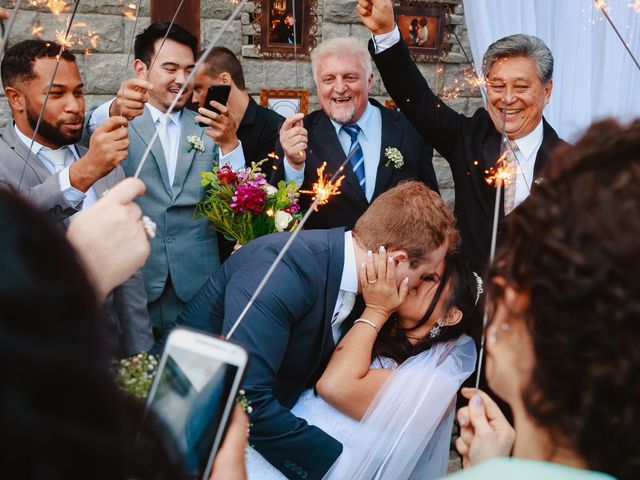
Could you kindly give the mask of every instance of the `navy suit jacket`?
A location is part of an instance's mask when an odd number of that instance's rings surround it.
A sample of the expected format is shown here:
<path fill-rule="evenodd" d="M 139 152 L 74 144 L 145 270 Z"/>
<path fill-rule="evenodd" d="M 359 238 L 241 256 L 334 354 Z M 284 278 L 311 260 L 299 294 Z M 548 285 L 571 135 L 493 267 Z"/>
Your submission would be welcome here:
<path fill-rule="evenodd" d="M 474 270 L 481 271 L 486 267 L 489 258 L 496 189 L 486 182 L 485 170 L 493 166 L 500 155 L 501 133 L 496 129 L 485 108 L 479 108 L 471 118 L 454 111 L 435 95 L 411 58 L 406 44 L 401 41 L 379 54 L 374 54 L 373 43 L 369 42 L 369 48 L 387 90 L 401 110 L 424 138 L 448 161 L 455 184 L 455 211 L 461 236 L 461 251 Z M 539 176 L 554 147 L 564 143 L 550 125 L 543 118 L 543 140 L 537 154 L 534 166 L 534 178 Z M 505 225 L 502 221 L 498 239 L 505 234 Z M 503 217 L 504 208 L 499 209 Z M 504 202 L 504 194 L 499 201 Z"/>
<path fill-rule="evenodd" d="M 290 410 L 303 389 L 313 386 L 323 371 L 335 346 L 332 334 L 331 321 L 338 294 L 344 263 L 344 229 L 302 231 L 274 272 L 270 280 L 231 338 L 249 351 L 251 360 L 242 385 L 253 408 L 250 441 L 261 454 L 288 478 L 321 479 L 342 451 L 342 445 L 320 429 L 293 415 Z M 178 324 L 216 334 L 224 334 L 228 332 L 289 237 L 290 233 L 278 233 L 256 239 L 236 252 L 205 284 L 179 317 Z"/>
<path fill-rule="evenodd" d="M 369 102 L 380 109 L 382 122 L 381 150 L 372 202 L 381 194 L 405 180 L 420 180 L 436 192 L 438 188 L 437 181 L 432 161 L 433 149 L 427 145 L 414 128 L 400 112 L 387 109 L 371 98 Z M 303 121 L 308 133 L 308 145 L 304 179 L 301 189 L 311 191 L 313 183 L 318 180 L 317 169 L 326 161 L 325 174 L 335 174 L 346 158 L 333 125 L 323 110 L 317 110 L 306 116 Z M 357 178 L 351 167 L 347 165 L 342 172 L 345 176 L 341 189 L 341 194 L 332 198 L 330 202 L 311 215 L 305 226 L 308 229 L 323 229 L 343 226 L 350 230 L 370 204 L 358 182 Z M 398 169 L 392 165 L 386 166 L 385 148 L 395 146 L 404 156 L 404 165 Z M 272 176 L 271 183 L 277 186 L 278 180 L 284 180 L 284 155 L 278 142 L 276 150 L 280 158 L 276 163 L 277 169 Z M 309 194 L 301 194 L 301 205 L 304 211 L 311 202 Z"/>

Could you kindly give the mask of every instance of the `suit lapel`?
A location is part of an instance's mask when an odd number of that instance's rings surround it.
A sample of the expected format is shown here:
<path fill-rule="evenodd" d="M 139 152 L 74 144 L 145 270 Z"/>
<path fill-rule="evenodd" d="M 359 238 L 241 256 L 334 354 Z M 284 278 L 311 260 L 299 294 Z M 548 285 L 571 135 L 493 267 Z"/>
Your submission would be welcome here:
<path fill-rule="evenodd" d="M 51 174 L 47 168 L 42 163 L 32 152 L 29 156 L 27 147 L 17 135 L 14 129 L 13 123 L 11 120 L 0 132 L 0 136 L 10 149 L 24 162 L 28 162 L 27 166 L 24 163 L 20 166 L 26 170 L 30 170 L 37 176 L 39 183 L 43 183 Z"/>
<path fill-rule="evenodd" d="M 131 128 L 138 134 L 147 149 L 151 138 L 155 135 L 156 129 L 155 124 L 148 109 L 145 108 L 143 115 L 130 123 Z M 162 181 L 168 193 L 172 195 L 172 189 L 169 180 L 168 171 L 162 145 L 159 138 L 154 143 L 149 154 L 153 156 L 158 167 Z M 141 152 L 139 162 L 142 158 L 143 152 Z M 150 179 L 143 179 L 147 181 Z"/>
<path fill-rule="evenodd" d="M 396 169 L 392 164 L 385 166 L 387 162 L 385 155 L 385 149 L 388 147 L 394 147 L 400 149 L 402 142 L 402 130 L 398 128 L 396 124 L 400 115 L 396 112 L 392 112 L 382 106 L 378 106 L 381 113 L 382 125 L 381 147 L 380 158 L 377 169 L 375 190 L 372 197 L 372 201 L 379 195 L 386 190 Z"/>
<path fill-rule="evenodd" d="M 536 162 L 535 160 L 533 175 L 534 183 L 537 183 L 540 179 L 540 175 L 553 149 L 562 142 L 555 131 L 547 122 L 543 116 L 543 140 L 536 156 Z"/>
<path fill-rule="evenodd" d="M 180 118 L 181 128 L 180 139 L 177 154 L 177 159 L 176 170 L 173 185 L 174 198 L 176 198 L 181 192 L 195 155 L 204 153 L 192 149 L 188 152 L 190 146 L 187 140 L 187 136 L 195 136 L 201 139 L 204 132 L 198 125 L 192 116 L 183 111 Z"/>
<path fill-rule="evenodd" d="M 324 173 L 336 174 L 342 164 L 345 160 L 346 156 L 339 141 L 334 127 L 327 115 L 323 111 L 319 111 L 315 119 L 316 125 L 308 128 L 309 134 L 313 136 L 313 147 L 317 150 L 316 155 L 320 160 L 328 162 Z M 342 186 L 343 196 L 348 190 L 348 193 L 357 197 L 366 204 L 368 204 L 364 193 L 351 167 L 347 162 L 342 173 L 345 177 Z"/>

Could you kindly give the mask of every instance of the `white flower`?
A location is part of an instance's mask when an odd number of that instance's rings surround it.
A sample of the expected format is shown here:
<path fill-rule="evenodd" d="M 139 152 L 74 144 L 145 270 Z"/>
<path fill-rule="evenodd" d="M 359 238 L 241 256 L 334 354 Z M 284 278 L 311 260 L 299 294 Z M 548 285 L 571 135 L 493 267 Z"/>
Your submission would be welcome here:
<path fill-rule="evenodd" d="M 187 141 L 189 144 L 189 146 L 187 150 L 187 154 L 194 150 L 201 151 L 199 152 L 204 152 L 205 150 L 204 144 L 202 140 L 198 136 L 194 135 L 189 135 L 191 136 L 187 136 Z"/>
<path fill-rule="evenodd" d="M 400 169 L 404 165 L 404 161 L 403 156 L 397 148 L 393 147 L 387 147 L 385 150 L 385 158 L 387 158 L 387 162 L 385 164 L 386 167 L 389 167 L 392 162 L 396 169 Z"/>
<path fill-rule="evenodd" d="M 267 184 L 263 187 L 267 194 L 268 195 L 273 196 L 277 194 L 278 190 L 277 188 L 269 184 Z"/>
<path fill-rule="evenodd" d="M 276 231 L 281 232 L 285 231 L 289 225 L 293 218 L 290 214 L 286 212 L 281 210 L 275 214 L 275 227 Z"/>

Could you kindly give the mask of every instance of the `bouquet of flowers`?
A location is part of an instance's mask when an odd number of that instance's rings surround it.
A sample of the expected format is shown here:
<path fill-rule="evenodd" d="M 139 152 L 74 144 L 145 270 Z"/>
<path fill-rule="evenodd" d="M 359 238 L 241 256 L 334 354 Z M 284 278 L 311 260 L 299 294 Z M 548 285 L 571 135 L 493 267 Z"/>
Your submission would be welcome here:
<path fill-rule="evenodd" d="M 246 168 L 233 172 L 230 166 L 215 166 L 211 172 L 201 172 L 202 184 L 206 191 L 205 199 L 197 205 L 197 212 L 211 221 L 215 229 L 223 234 L 227 239 L 243 245 L 258 237 L 275 232 L 291 231 L 295 229 L 302 216 L 298 202 L 299 192 L 293 181 L 287 183 L 279 181 L 277 188 L 269 184 L 260 168 L 264 161 L 253 163 L 251 168 Z"/>

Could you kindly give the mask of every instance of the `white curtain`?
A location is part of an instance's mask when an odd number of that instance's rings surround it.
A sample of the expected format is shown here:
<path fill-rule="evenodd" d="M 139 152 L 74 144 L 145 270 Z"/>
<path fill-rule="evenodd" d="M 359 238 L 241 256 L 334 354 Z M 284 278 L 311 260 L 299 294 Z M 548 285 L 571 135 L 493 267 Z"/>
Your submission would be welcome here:
<path fill-rule="evenodd" d="M 477 71 L 481 73 L 482 57 L 488 46 L 497 39 L 516 33 L 523 33 L 537 36 L 544 40 L 552 51 L 555 61 L 553 94 L 545 112 L 545 117 L 564 140 L 572 141 L 595 120 L 611 115 L 624 122 L 640 116 L 640 73 L 614 31 L 592 0 L 464 0 L 465 15 L 473 56 Z M 640 59 L 640 13 L 633 9 L 634 0 L 606 0 L 607 11 L 636 58 Z"/>

